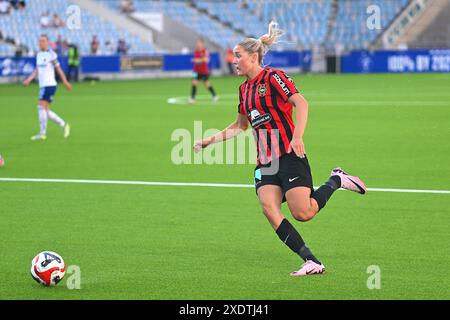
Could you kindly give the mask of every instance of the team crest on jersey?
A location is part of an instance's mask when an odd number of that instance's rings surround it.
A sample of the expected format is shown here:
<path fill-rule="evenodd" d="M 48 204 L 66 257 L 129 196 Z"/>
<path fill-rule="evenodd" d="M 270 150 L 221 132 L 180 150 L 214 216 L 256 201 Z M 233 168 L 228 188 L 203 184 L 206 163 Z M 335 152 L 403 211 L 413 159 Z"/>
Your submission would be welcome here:
<path fill-rule="evenodd" d="M 259 84 L 257 88 L 257 91 L 260 96 L 264 96 L 265 95 L 267 91 L 266 84 Z"/>

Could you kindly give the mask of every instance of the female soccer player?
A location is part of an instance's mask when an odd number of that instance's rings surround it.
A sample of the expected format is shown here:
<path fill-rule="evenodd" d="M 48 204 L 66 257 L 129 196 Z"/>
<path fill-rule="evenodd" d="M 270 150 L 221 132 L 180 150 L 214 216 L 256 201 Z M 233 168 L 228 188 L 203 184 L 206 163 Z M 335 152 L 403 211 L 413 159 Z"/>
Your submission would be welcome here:
<path fill-rule="evenodd" d="M 288 247 L 302 258 L 304 263 L 299 270 L 291 273 L 292 276 L 301 276 L 324 273 L 325 266 L 315 257 L 293 225 L 281 213 L 281 204 L 286 201 L 293 217 L 299 221 L 310 221 L 325 205 L 335 190 L 342 188 L 365 194 L 367 190 L 363 182 L 357 177 L 349 175 L 340 168 L 332 169 L 330 179 L 315 191 L 313 187 L 311 171 L 306 155 L 303 139 L 308 113 L 308 103 L 298 91 L 292 79 L 282 71 L 273 68 L 261 66 L 262 60 L 270 45 L 276 42 L 282 32 L 278 28 L 276 23 L 272 22 L 269 25 L 269 32 L 258 39 L 248 38 L 240 42 L 234 49 L 234 62 L 238 75 L 244 76 L 248 79 L 240 86 L 239 95 L 238 115 L 235 121 L 216 135 L 195 142 L 193 149 L 197 152 L 211 144 L 229 139 L 245 131 L 250 123 L 253 129 L 257 147 L 258 161 L 255 170 L 255 187 L 263 212 L 278 236 Z M 297 108 L 295 125 L 292 118 L 293 106 Z"/>
<path fill-rule="evenodd" d="M 198 39 L 196 44 L 196 48 L 194 52 L 192 61 L 194 62 L 193 75 L 191 92 L 191 96 L 189 100 L 190 104 L 195 102 L 198 81 L 201 80 L 204 82 L 205 87 L 209 90 L 213 97 L 213 101 L 217 101 L 218 97 L 215 92 L 214 88 L 212 86 L 209 81 L 209 66 L 208 68 L 209 60 L 209 52 L 206 50 L 204 42 L 202 39 Z"/>
<path fill-rule="evenodd" d="M 55 77 L 55 69 L 67 90 L 71 91 L 72 87 L 71 84 L 67 81 L 66 77 L 57 60 L 57 55 L 53 50 L 49 49 L 49 43 L 47 35 L 41 35 L 39 38 L 39 51 L 36 57 L 36 67 L 29 77 L 23 81 L 23 86 L 28 86 L 37 75 L 39 79 L 40 92 L 38 106 L 37 105 L 40 125 L 40 134 L 31 137 L 32 140 L 44 140 L 47 138 L 46 134 L 48 118 L 53 121 L 63 128 L 64 132 L 64 137 L 67 138 L 70 133 L 70 126 L 68 124 L 49 108 L 57 88 L 57 83 Z"/>

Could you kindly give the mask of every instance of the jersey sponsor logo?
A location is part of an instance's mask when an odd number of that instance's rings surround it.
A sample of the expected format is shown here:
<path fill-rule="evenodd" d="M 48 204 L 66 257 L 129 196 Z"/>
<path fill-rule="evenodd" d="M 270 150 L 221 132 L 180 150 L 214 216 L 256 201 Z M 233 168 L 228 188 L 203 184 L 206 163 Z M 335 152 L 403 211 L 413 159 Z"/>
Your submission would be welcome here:
<path fill-rule="evenodd" d="M 278 74 L 274 73 L 273 76 L 282 89 L 286 95 L 289 95 L 290 93 L 290 91 L 286 84 L 281 78 Z"/>
<path fill-rule="evenodd" d="M 260 96 L 264 96 L 267 92 L 266 84 L 259 84 L 257 88 L 257 91 Z"/>
<path fill-rule="evenodd" d="M 248 116 L 250 119 L 251 124 L 253 128 L 257 128 L 262 125 L 272 120 L 272 117 L 270 113 L 260 114 L 259 111 L 254 109 L 254 110 L 251 111 Z"/>

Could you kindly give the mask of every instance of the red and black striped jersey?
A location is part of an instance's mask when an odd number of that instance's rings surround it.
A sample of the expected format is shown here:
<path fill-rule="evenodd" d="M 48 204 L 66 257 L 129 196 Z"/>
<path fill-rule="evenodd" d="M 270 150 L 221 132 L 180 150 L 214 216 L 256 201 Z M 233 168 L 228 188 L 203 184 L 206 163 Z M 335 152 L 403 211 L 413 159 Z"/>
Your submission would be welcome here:
<path fill-rule="evenodd" d="M 288 101 L 289 97 L 298 92 L 293 80 L 282 71 L 268 67 L 265 67 L 255 78 L 246 81 L 240 86 L 238 112 L 241 114 L 246 115 L 252 126 L 257 148 L 257 162 L 263 164 L 268 164 L 274 157 L 278 158 L 287 153 L 294 131 L 295 126 L 292 118 L 293 106 Z"/>
<path fill-rule="evenodd" d="M 209 73 L 209 69 L 208 62 L 199 62 L 201 63 L 194 62 L 194 69 L 193 67 L 194 72 L 198 73 L 199 74 L 207 74 Z M 209 53 L 206 49 L 202 49 L 200 50 L 195 50 L 193 54 L 193 58 L 209 58 Z"/>

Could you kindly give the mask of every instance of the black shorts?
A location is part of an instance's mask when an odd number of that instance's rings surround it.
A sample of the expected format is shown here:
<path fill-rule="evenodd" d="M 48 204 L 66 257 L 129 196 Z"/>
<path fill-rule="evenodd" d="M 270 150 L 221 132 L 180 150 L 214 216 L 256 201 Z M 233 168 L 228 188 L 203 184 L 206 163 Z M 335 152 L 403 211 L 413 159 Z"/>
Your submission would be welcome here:
<path fill-rule="evenodd" d="M 306 187 L 310 188 L 312 193 L 314 190 L 310 166 L 307 157 L 301 158 L 297 156 L 293 151 L 291 153 L 282 155 L 279 159 L 279 170 L 274 174 L 272 174 L 272 168 L 268 165 L 258 165 L 255 169 L 255 173 L 254 175 L 256 194 L 259 187 L 266 185 L 276 185 L 281 187 L 283 192 L 283 202 L 286 201 L 284 196 L 287 191 L 296 187 Z"/>
<path fill-rule="evenodd" d="M 193 76 L 193 78 L 199 80 L 203 81 L 207 81 L 209 78 L 209 74 L 205 74 L 195 73 L 194 71 Z"/>

